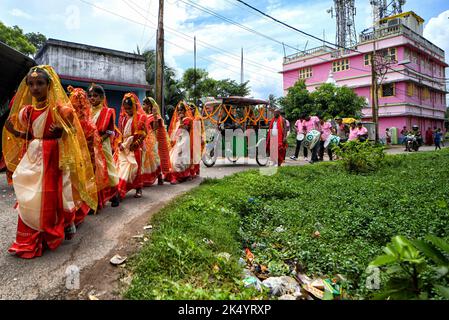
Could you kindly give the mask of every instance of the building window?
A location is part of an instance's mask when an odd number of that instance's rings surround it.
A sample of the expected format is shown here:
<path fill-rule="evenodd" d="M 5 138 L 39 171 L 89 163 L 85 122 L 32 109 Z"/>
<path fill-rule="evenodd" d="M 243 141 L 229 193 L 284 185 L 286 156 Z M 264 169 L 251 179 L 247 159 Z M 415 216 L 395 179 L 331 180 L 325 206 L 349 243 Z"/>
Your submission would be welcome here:
<path fill-rule="evenodd" d="M 311 78 L 312 76 L 312 68 L 310 67 L 306 67 L 308 68 L 303 68 L 299 70 L 299 77 L 300 79 L 304 79 Z"/>
<path fill-rule="evenodd" d="M 430 93 L 428 88 L 426 86 L 424 89 L 423 87 L 423 91 L 422 98 L 424 100 L 428 100 L 430 97 Z"/>
<path fill-rule="evenodd" d="M 380 55 L 383 56 L 384 59 L 391 62 L 396 62 L 397 60 L 397 52 L 396 48 L 388 48 L 379 51 Z"/>
<path fill-rule="evenodd" d="M 390 61 L 392 61 L 396 62 L 397 60 L 397 52 L 396 48 L 389 48 L 388 50 L 388 54 L 390 58 Z"/>
<path fill-rule="evenodd" d="M 414 95 L 414 84 L 412 83 L 407 83 L 407 95 L 411 97 L 412 96 Z"/>
<path fill-rule="evenodd" d="M 364 65 L 367 66 L 371 65 L 371 54 L 365 54 L 364 57 Z"/>
<path fill-rule="evenodd" d="M 382 97 L 396 96 L 395 95 L 395 85 L 394 83 L 390 83 L 388 84 L 383 84 L 381 87 L 381 93 Z"/>
<path fill-rule="evenodd" d="M 406 59 L 410 60 L 411 56 L 410 58 L 410 52 L 409 48 L 405 48 L 404 51 L 404 55 L 405 59 Z"/>
<path fill-rule="evenodd" d="M 415 52 L 413 52 L 412 55 L 413 59 L 413 63 L 418 64 L 418 54 Z"/>
<path fill-rule="evenodd" d="M 347 70 L 349 69 L 349 59 L 342 59 L 333 62 L 333 72 L 337 72 Z"/>

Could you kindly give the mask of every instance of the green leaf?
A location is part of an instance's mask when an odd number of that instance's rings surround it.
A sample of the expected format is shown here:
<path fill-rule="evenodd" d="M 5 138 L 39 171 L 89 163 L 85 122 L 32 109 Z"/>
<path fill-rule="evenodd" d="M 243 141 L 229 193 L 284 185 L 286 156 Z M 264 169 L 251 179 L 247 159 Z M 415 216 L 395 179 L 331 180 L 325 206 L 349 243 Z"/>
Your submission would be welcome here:
<path fill-rule="evenodd" d="M 390 264 L 396 262 L 398 262 L 396 257 L 392 255 L 383 255 L 379 256 L 368 265 L 373 266 L 380 266 Z"/>
<path fill-rule="evenodd" d="M 326 290 L 324 293 L 322 301 L 323 300 L 333 300 L 334 298 L 333 294 L 330 292 Z"/>
<path fill-rule="evenodd" d="M 399 258 L 399 253 L 392 244 L 388 244 L 387 246 L 383 248 L 383 251 L 388 255 L 395 256 L 393 257 Z"/>
<path fill-rule="evenodd" d="M 437 292 L 442 296 L 447 299 L 449 299 L 449 287 L 445 287 L 440 285 L 436 285 L 434 286 Z"/>
<path fill-rule="evenodd" d="M 433 243 L 436 246 L 447 253 L 448 255 L 449 253 L 449 243 L 443 239 L 432 235 L 429 235 L 425 238 L 427 239 Z"/>
<path fill-rule="evenodd" d="M 437 250 L 436 250 L 434 246 L 430 245 L 424 241 L 420 240 L 415 240 L 411 242 L 415 245 L 416 249 L 417 248 L 422 252 L 429 258 L 437 264 L 440 265 L 444 265 L 449 264 L 449 260 Z"/>

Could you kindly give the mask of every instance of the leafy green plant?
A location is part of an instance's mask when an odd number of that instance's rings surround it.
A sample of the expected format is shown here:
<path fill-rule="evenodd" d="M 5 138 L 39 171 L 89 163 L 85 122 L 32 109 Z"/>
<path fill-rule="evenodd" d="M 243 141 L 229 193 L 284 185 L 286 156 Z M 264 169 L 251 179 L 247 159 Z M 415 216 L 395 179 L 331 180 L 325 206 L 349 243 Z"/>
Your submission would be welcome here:
<path fill-rule="evenodd" d="M 442 285 L 444 278 L 448 274 L 449 260 L 440 250 L 449 254 L 449 243 L 440 238 L 433 236 L 427 236 L 426 238 L 429 242 L 421 240 L 414 240 L 410 241 L 402 236 L 394 236 L 392 240 L 383 250 L 385 254 L 379 256 L 368 265 L 371 267 L 385 267 L 386 282 L 383 286 L 382 290 L 374 295 L 374 299 L 427 299 L 432 293 L 430 289 L 434 289 L 439 294 L 449 300 L 449 287 Z M 427 260 L 434 262 L 436 266 L 431 266 Z"/>
<path fill-rule="evenodd" d="M 363 142 L 355 141 L 349 141 L 338 146 L 334 147 L 334 151 L 342 160 L 345 168 L 348 172 L 355 173 L 367 173 L 371 171 L 375 171 L 380 168 L 385 157 L 384 147 L 380 145 L 376 145 L 368 141 Z"/>

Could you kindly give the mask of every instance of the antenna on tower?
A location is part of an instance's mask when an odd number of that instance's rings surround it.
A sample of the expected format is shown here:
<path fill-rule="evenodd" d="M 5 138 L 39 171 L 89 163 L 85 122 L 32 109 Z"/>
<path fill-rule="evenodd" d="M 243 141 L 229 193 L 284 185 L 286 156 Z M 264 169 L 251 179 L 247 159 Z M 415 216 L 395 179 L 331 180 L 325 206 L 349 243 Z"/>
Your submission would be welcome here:
<path fill-rule="evenodd" d="M 402 13 L 402 8 L 405 4 L 407 0 L 392 0 L 389 5 L 388 3 L 387 5 L 387 0 L 374 0 L 370 1 L 370 5 L 371 4 L 373 8 L 373 13 L 374 21 L 375 25 L 380 19 L 394 15 Z"/>
<path fill-rule="evenodd" d="M 326 11 L 331 14 L 332 18 L 334 17 L 334 11 L 335 9 L 336 25 L 336 42 L 339 47 L 347 48 L 351 47 L 355 47 L 357 43 L 357 36 L 355 26 L 355 14 L 356 16 L 355 0 L 334 0 L 334 7 Z"/>

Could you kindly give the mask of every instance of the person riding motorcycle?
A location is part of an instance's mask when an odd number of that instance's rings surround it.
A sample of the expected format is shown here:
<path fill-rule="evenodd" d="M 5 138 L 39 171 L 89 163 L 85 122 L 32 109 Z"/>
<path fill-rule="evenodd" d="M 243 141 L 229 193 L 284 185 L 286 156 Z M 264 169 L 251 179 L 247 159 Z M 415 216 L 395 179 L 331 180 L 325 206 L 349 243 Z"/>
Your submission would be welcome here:
<path fill-rule="evenodd" d="M 408 140 L 410 139 L 406 138 L 410 135 L 412 135 L 415 137 L 417 145 L 415 149 L 416 152 L 420 146 L 421 147 L 423 143 L 423 140 L 421 132 L 419 129 L 418 125 L 413 125 L 411 130 L 408 133 L 405 140 L 406 140 L 406 150 L 404 151 L 410 151 L 408 145 Z"/>

